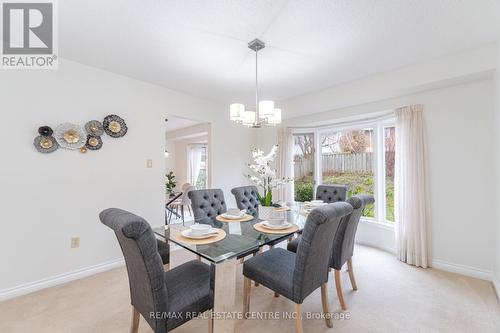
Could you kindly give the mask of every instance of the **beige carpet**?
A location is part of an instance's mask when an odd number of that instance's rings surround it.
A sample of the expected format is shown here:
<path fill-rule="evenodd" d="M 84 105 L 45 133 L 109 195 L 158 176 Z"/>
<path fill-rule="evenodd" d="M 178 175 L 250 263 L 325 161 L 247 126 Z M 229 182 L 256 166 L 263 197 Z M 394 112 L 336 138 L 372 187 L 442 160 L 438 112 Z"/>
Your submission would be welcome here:
<path fill-rule="evenodd" d="M 328 330 L 322 319 L 304 319 L 304 332 L 500 332 L 500 307 L 490 283 L 432 269 L 422 270 L 398 262 L 392 255 L 368 247 L 356 246 L 354 265 L 359 291 L 351 291 L 347 273 L 343 273 L 345 296 L 349 309 L 349 320 L 336 320 L 332 329 Z M 77 333 L 82 332 L 128 332 L 130 312 L 128 284 L 125 268 L 119 268 L 87 278 L 0 303 L 0 332 Z M 251 311 L 293 311 L 293 304 L 282 297 L 274 298 L 271 291 L 261 286 L 252 288 Z M 236 332 L 294 332 L 294 320 L 242 320 L 237 323 Z M 173 332 L 207 332 L 207 321 L 199 318 L 180 327 Z M 308 297 L 302 307 L 304 312 L 321 313 L 320 295 L 318 291 Z M 194 258 L 188 252 L 180 250 L 172 253 L 173 266 Z M 331 312 L 340 312 L 332 278 L 329 290 Z M 242 279 L 238 278 L 237 311 L 241 311 Z M 141 319 L 140 332 L 151 332 L 145 321 Z"/>

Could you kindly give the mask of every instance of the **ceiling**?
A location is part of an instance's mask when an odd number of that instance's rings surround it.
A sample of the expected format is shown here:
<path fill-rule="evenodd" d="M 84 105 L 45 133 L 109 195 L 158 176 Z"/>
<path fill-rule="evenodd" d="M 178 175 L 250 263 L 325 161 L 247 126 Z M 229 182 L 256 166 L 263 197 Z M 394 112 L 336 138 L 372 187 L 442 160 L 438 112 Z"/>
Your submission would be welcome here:
<path fill-rule="evenodd" d="M 184 128 L 199 124 L 201 123 L 193 120 L 177 117 L 169 117 L 167 123 L 166 121 L 165 128 L 166 132 L 171 132 Z"/>
<path fill-rule="evenodd" d="M 251 104 L 253 100 L 254 70 L 254 53 L 247 48 L 247 42 L 257 37 L 266 42 L 268 47 L 260 52 L 259 62 L 262 98 L 281 100 L 344 82 L 493 42 L 500 36 L 500 1 L 494 0 L 241 0 L 109 0 L 65 0 L 59 2 L 59 50 L 62 57 L 194 95 L 226 103 L 237 101 Z"/>

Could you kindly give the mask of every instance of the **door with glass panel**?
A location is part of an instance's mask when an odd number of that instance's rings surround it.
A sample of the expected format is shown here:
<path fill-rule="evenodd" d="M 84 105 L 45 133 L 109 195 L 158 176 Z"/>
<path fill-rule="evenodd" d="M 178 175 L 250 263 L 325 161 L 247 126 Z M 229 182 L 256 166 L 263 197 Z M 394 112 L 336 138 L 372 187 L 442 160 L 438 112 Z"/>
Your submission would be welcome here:
<path fill-rule="evenodd" d="M 190 184 L 194 185 L 198 189 L 207 189 L 208 171 L 208 156 L 207 152 L 208 148 L 206 144 L 189 144 L 188 147 L 187 161 L 188 169 L 188 180 Z"/>
<path fill-rule="evenodd" d="M 316 182 L 315 181 L 315 138 L 313 133 L 298 133 L 293 135 L 294 139 L 294 187 L 295 201 L 303 202 L 313 200 Z"/>
<path fill-rule="evenodd" d="M 365 128 L 349 129 L 343 129 L 327 131 L 320 134 L 320 168 L 321 172 L 320 179 L 321 184 L 336 184 L 348 186 L 348 197 L 359 194 L 375 194 L 375 179 L 374 172 L 375 168 L 374 149 L 374 128 L 370 127 Z M 374 207 L 372 205 L 366 208 L 363 215 L 366 217 L 375 217 Z"/>

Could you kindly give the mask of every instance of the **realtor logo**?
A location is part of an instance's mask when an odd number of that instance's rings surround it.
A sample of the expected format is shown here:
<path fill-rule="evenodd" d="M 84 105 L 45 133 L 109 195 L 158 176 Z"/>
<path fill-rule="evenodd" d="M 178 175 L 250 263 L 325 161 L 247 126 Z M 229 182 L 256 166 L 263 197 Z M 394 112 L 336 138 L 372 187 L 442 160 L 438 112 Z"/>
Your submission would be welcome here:
<path fill-rule="evenodd" d="M 1 68 L 6 69 L 46 69 L 57 68 L 57 61 L 55 31 L 55 5 L 54 1 L 32 2 L 3 1 L 1 4 L 2 30 L 2 34 Z"/>

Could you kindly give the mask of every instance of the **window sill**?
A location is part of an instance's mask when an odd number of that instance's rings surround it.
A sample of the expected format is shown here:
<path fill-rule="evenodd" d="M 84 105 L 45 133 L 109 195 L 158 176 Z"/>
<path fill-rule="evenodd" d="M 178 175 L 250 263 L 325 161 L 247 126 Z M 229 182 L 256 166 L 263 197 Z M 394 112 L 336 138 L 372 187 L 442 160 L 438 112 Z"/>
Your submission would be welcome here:
<path fill-rule="evenodd" d="M 394 223 L 382 222 L 377 221 L 372 219 L 362 217 L 360 221 L 364 224 L 365 224 L 377 227 L 383 229 L 391 231 L 394 231 Z"/>

